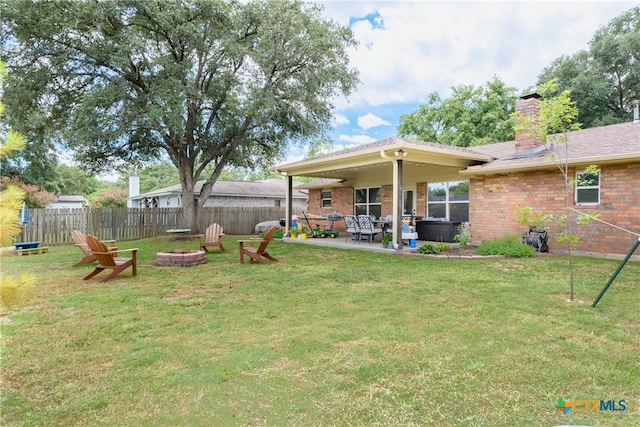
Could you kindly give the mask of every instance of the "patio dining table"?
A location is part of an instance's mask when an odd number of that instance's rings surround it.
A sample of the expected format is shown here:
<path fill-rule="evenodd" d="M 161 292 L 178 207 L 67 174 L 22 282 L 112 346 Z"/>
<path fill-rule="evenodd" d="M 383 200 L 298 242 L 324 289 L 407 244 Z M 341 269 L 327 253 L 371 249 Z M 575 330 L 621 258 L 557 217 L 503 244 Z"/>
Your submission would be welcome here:
<path fill-rule="evenodd" d="M 381 228 L 383 232 L 383 235 L 392 231 L 387 231 L 387 229 L 393 225 L 393 220 L 379 219 L 378 220 L 374 220 L 373 222 L 375 226 Z"/>

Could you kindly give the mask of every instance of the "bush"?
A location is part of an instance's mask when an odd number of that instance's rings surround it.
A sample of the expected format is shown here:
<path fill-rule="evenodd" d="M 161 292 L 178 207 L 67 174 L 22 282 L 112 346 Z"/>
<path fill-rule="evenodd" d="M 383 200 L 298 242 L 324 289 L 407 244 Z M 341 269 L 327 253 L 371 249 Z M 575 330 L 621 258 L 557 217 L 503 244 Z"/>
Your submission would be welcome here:
<path fill-rule="evenodd" d="M 443 252 L 447 251 L 451 249 L 451 246 L 445 243 L 439 242 L 438 244 L 437 242 L 436 248 L 439 252 Z"/>
<path fill-rule="evenodd" d="M 483 241 L 475 252 L 481 255 L 501 255 L 509 257 L 532 257 L 537 254 L 536 250 L 532 247 L 521 242 L 519 236 L 504 236 L 506 237 L 487 241 Z"/>
<path fill-rule="evenodd" d="M 97 195 L 90 201 L 89 206 L 92 208 L 126 208 L 127 206 L 126 197 L 127 199 L 127 190 L 123 189 L 109 189 Z"/>
<path fill-rule="evenodd" d="M 450 245 L 443 243 L 437 243 L 437 245 L 425 244 L 418 248 L 416 252 L 418 253 L 427 254 L 438 254 L 442 252 L 445 252 L 451 249 Z"/>
<path fill-rule="evenodd" d="M 442 250 L 439 248 L 433 245 L 429 244 L 425 244 L 418 248 L 417 251 L 418 253 L 427 254 L 439 254 Z"/>

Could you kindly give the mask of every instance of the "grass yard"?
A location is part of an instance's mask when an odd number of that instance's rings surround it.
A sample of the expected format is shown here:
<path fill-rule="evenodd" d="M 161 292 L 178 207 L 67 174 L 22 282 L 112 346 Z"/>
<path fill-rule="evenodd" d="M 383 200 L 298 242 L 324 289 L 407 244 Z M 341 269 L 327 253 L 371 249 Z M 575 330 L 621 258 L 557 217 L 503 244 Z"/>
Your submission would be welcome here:
<path fill-rule="evenodd" d="M 2 369 L 0 425 L 6 426 L 149 426 L 153 425 L 208 426 L 547 426 L 574 424 L 597 426 L 640 426 L 640 262 L 628 263 L 595 309 L 589 307 L 620 261 L 575 258 L 576 297 L 582 303 L 568 303 L 569 287 L 566 257 L 548 256 L 532 259 L 494 259 L 472 260 L 438 259 L 271 242 L 270 252 L 282 262 L 270 266 L 238 263 L 236 236 L 224 236 L 225 254 L 209 253 L 207 265 L 181 268 L 157 267 L 155 252 L 196 246 L 195 241 L 177 243 L 162 239 L 118 243 L 118 248 L 140 247 L 138 277 L 132 279 L 130 269 L 106 284 L 81 280 L 93 267 L 71 268 L 82 255 L 77 247 L 53 247 L 48 254 L 2 259 L 2 275 L 30 272 L 38 278 L 37 291 L 21 304 L 2 313 Z M 566 401 L 585 400 L 625 401 L 625 411 L 571 411 L 566 415 L 555 409 L 559 397 Z"/>

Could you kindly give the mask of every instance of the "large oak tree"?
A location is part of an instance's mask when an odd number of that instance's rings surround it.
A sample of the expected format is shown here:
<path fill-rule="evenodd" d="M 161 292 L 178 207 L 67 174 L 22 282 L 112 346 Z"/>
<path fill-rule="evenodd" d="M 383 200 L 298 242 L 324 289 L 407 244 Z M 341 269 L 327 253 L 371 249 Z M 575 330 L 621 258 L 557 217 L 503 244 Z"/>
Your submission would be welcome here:
<path fill-rule="evenodd" d="M 323 18 L 319 6 L 297 0 L 261 0 L 244 2 L 217 0 L 166 1 L 162 0 L 47 1 L 7 0 L 0 2 L 2 57 L 11 69 L 5 95 L 15 127 L 28 133 L 33 123 L 45 129 L 43 140 L 66 143 L 81 163 L 93 171 L 113 169 L 119 165 L 166 156 L 179 169 L 185 225 L 197 230 L 197 213 L 225 166 L 253 167 L 266 165 L 284 154 L 292 142 L 311 141 L 328 128 L 333 108 L 331 100 L 338 95 L 348 95 L 358 82 L 356 71 L 349 67 L 346 49 L 356 44 L 349 29 Z M 194 195 L 195 183 L 206 179 L 198 200 Z"/>
<path fill-rule="evenodd" d="M 508 86 L 497 76 L 482 87 L 476 88 L 472 85 L 463 85 L 452 88 L 452 97 L 442 100 L 437 92 L 430 94 L 426 103 L 422 105 L 415 111 L 401 116 L 398 131 L 399 135 L 429 142 L 433 142 L 447 145 L 467 147 L 514 139 L 514 122 L 512 115 L 516 98 L 516 89 Z"/>
<path fill-rule="evenodd" d="M 640 96 L 640 6 L 636 6 L 615 18 L 595 32 L 587 50 L 583 50 L 571 55 L 559 57 L 542 71 L 538 78 L 538 86 L 555 78 L 559 90 L 570 90 L 571 98 L 575 100 L 579 113 L 577 120 L 586 128 L 629 121 L 631 117 L 632 102 Z"/>

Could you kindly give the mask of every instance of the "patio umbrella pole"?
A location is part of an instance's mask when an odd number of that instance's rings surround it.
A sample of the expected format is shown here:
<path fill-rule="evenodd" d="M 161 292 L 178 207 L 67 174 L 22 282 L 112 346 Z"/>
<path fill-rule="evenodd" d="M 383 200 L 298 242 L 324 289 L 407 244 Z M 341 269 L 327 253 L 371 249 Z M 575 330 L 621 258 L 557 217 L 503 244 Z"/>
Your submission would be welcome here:
<path fill-rule="evenodd" d="M 20 236 L 21 238 L 22 243 L 23 242 L 27 241 L 27 236 L 26 229 L 30 221 L 28 208 L 25 201 L 23 201 L 19 217 L 19 222 L 22 227 Z"/>

